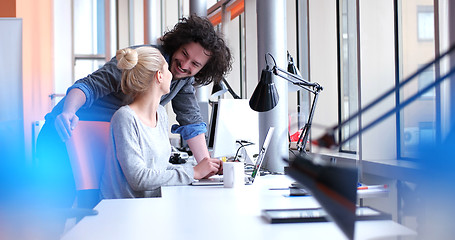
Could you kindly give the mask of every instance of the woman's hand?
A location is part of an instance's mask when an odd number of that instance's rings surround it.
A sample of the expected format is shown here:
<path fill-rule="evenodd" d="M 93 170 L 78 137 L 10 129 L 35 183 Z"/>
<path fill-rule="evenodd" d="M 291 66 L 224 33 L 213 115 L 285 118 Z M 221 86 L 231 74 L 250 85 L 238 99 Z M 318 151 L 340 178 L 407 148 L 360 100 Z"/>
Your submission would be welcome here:
<path fill-rule="evenodd" d="M 222 172 L 222 161 L 218 159 L 206 157 L 197 164 L 194 168 L 194 178 L 198 180 L 203 178 L 207 178 L 216 174 L 221 170 Z"/>

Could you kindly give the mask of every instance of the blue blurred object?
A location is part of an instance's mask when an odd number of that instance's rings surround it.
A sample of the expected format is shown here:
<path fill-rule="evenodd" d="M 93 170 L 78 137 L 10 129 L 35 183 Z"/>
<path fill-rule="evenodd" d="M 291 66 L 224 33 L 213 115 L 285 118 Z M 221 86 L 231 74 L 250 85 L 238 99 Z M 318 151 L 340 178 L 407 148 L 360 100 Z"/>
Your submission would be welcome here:
<path fill-rule="evenodd" d="M 431 147 L 421 147 L 421 150 L 419 162 L 421 163 L 421 175 L 418 182 L 418 197 L 420 201 L 419 209 L 417 218 L 419 226 L 419 236 L 423 239 L 452 239 L 455 234 L 455 229 L 453 225 L 453 219 L 455 219 L 455 152 L 455 132 L 453 129 L 442 143 Z"/>

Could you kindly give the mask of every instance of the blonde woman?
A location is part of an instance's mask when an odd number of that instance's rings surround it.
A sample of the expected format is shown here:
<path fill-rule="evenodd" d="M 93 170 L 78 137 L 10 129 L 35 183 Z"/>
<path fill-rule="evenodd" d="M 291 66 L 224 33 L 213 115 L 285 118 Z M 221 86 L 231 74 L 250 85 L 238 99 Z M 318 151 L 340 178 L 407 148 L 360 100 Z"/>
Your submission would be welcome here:
<path fill-rule="evenodd" d="M 195 166 L 189 165 L 176 166 L 169 163 L 171 148 L 168 135 L 168 123 L 167 114 L 160 102 L 161 97 L 169 92 L 172 74 L 168 69 L 168 64 L 158 49 L 148 46 L 134 49 L 129 48 L 118 50 L 116 56 L 118 62 L 117 67 L 122 70 L 121 89 L 128 97 L 129 104 L 122 107 L 115 112 L 111 120 L 111 139 L 101 186 L 101 193 L 103 198 L 122 198 L 155 197 L 160 196 L 160 187 L 164 185 L 183 185 L 191 183 L 195 179 L 199 179 L 216 174 L 220 167 L 219 162 L 206 158 Z"/>

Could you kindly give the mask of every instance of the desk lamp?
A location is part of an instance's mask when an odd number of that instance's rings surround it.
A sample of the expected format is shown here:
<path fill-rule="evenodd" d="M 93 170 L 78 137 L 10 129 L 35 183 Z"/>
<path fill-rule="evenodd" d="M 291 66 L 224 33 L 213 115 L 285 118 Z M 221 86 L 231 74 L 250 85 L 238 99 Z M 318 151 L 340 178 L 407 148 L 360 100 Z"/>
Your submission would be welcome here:
<path fill-rule="evenodd" d="M 317 83 L 308 82 L 294 72 L 297 73 L 295 66 L 293 66 L 292 58 L 288 53 L 288 58 L 289 62 L 288 71 L 283 70 L 276 65 L 276 61 L 270 53 L 265 54 L 266 68 L 262 70 L 261 77 L 259 82 L 251 97 L 249 104 L 252 109 L 259 112 L 265 112 L 274 108 L 277 104 L 279 100 L 279 96 L 274 83 L 272 80 L 272 74 L 276 75 L 288 81 L 294 85 L 306 90 L 314 94 L 314 96 L 307 122 L 304 126 L 297 142 L 297 148 L 300 153 L 306 153 L 306 147 L 313 118 L 316 104 L 318 99 L 318 94 L 324 89 Z M 267 60 L 267 56 L 270 56 L 274 65 L 270 67 Z"/>
<path fill-rule="evenodd" d="M 315 197 L 320 203 L 329 215 L 345 234 L 349 239 L 353 239 L 354 234 L 357 182 L 358 179 L 357 170 L 349 168 L 341 168 L 333 166 L 323 166 L 313 163 L 310 155 L 306 154 L 306 145 L 319 93 L 323 88 L 317 83 L 309 82 L 300 77 L 292 66 L 293 64 L 292 59 L 288 53 L 288 72 L 277 67 L 275 60 L 271 54 L 267 52 L 266 57 L 266 68 L 262 70 L 261 78 L 250 100 L 249 104 L 252 109 L 259 112 L 263 112 L 271 110 L 277 105 L 279 98 L 274 82 L 272 80 L 272 73 L 299 87 L 311 92 L 314 96 L 307 122 L 303 128 L 298 140 L 297 145 L 300 155 L 289 161 L 289 168 L 286 173 L 306 187 Z M 270 56 L 274 64 L 271 68 L 267 61 L 267 56 Z"/>
<path fill-rule="evenodd" d="M 354 236 L 355 212 L 357 174 L 357 170 L 330 166 L 318 166 L 314 164 L 311 157 L 306 154 L 301 154 L 290 162 L 289 175 L 309 189 L 324 208 L 330 216 L 346 235 L 351 240 Z M 455 50 L 455 44 L 446 52 L 424 66 L 399 84 L 383 94 L 353 115 L 339 124 L 327 130 L 327 133 L 320 138 L 312 142 L 322 147 L 331 148 L 342 145 L 377 124 L 384 120 L 391 115 L 399 111 L 409 104 L 416 100 L 428 91 L 455 73 L 455 68 L 453 67 L 445 74 L 407 99 L 368 124 L 353 134 L 342 140 L 337 143 L 334 132 L 366 111 L 400 89 L 414 78 Z"/>

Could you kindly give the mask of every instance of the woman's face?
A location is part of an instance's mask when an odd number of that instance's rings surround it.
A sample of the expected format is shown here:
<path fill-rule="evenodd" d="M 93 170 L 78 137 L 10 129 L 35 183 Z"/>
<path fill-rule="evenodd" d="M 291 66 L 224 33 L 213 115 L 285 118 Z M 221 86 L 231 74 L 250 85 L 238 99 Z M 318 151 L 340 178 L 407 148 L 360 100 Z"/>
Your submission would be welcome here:
<path fill-rule="evenodd" d="M 173 77 L 173 76 L 169 69 L 168 63 L 165 61 L 164 60 L 163 70 L 162 68 L 163 74 L 163 89 L 166 94 L 170 92 L 170 84 Z"/>

